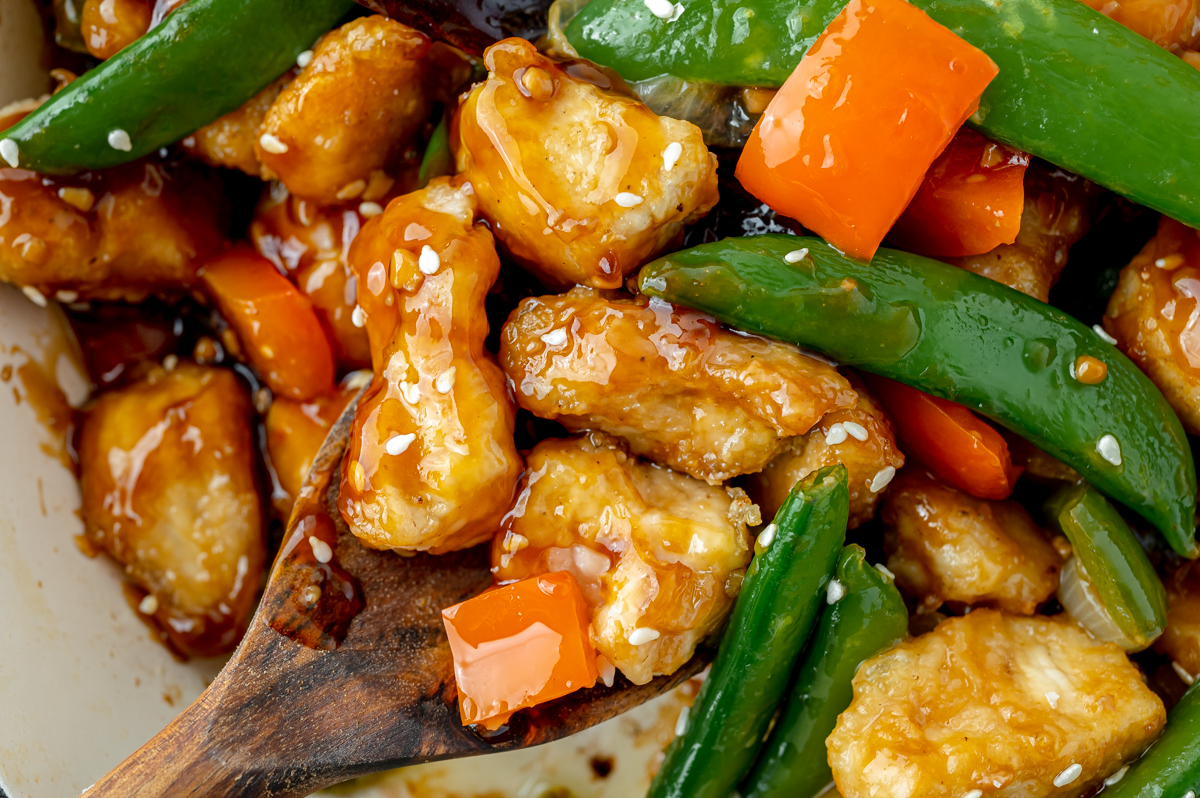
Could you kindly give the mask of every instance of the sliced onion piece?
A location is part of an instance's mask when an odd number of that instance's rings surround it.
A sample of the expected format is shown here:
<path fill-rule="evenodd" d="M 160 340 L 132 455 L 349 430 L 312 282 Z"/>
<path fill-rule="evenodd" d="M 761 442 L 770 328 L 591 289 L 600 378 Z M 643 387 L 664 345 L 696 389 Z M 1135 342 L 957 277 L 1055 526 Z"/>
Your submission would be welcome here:
<path fill-rule="evenodd" d="M 1144 647 L 1131 640 L 1119 628 L 1105 607 L 1098 593 L 1089 580 L 1082 564 L 1076 556 L 1072 556 L 1061 569 L 1058 599 L 1070 616 L 1095 638 L 1102 641 L 1115 643 L 1128 652 L 1137 651 Z"/>

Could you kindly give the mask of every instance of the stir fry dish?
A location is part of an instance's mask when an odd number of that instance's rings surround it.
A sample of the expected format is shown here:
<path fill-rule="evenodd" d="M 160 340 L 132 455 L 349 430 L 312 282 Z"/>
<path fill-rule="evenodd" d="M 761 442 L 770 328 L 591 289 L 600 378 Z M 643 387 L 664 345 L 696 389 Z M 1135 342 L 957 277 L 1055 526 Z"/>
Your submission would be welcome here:
<path fill-rule="evenodd" d="M 561 0 L 512 4 L 248 0 L 45 0 L 54 43 L 54 91 L 0 110 L 0 279 L 69 317 L 94 384 L 70 443 L 82 490 L 83 550 L 121 565 L 131 609 L 178 658 L 228 655 L 246 632 L 293 506 L 313 492 L 305 477 L 339 416 L 354 417 L 336 485 L 336 510 L 358 543 L 389 557 L 435 557 L 479 546 L 495 584 L 440 611 L 456 677 L 447 705 L 478 735 L 501 734 L 515 714 L 580 691 L 650 683 L 706 656 L 713 660 L 652 781 L 652 798 L 953 798 L 1081 796 L 1196 798 L 1200 782 L 1200 583 L 1194 451 L 1200 428 L 1200 8 L 1194 0 L 750 0 L 736 5 L 664 0 Z M 336 556 L 325 539 L 299 540 L 322 565 Z"/>

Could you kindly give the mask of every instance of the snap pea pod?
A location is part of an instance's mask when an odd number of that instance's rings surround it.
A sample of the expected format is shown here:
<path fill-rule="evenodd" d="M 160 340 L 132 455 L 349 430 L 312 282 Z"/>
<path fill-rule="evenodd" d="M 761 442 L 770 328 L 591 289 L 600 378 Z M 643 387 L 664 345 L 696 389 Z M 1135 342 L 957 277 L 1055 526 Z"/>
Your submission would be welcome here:
<path fill-rule="evenodd" d="M 689 714 L 685 730 L 668 748 L 665 760 L 648 793 L 648 798 L 726 798 L 750 769 L 821 606 L 825 603 L 825 590 L 844 543 L 848 513 L 848 477 L 844 465 L 820 469 L 794 486 L 770 526 L 761 534 L 717 656 Z"/>
<path fill-rule="evenodd" d="M 828 765 L 825 740 L 832 733 L 840 713 L 848 707 L 853 696 L 852 681 L 859 664 L 907 637 L 908 613 L 902 598 L 889 577 L 865 562 L 865 551 L 855 544 L 844 547 L 835 576 L 845 592 L 842 598 L 824 609 L 817 632 L 799 670 L 786 705 L 752 771 L 739 791 L 742 798 L 812 798 L 828 787 L 833 775 Z"/>
<path fill-rule="evenodd" d="M 0 154 L 9 165 L 55 175 L 117 166 L 169 145 L 222 115 L 236 109 L 293 65 L 297 57 L 353 7 L 351 0 L 191 0 L 167 16 L 161 24 L 92 71 L 87 72 L 2 135 Z"/>
<path fill-rule="evenodd" d="M 433 178 L 454 173 L 453 157 L 450 148 L 447 118 L 444 114 L 433 132 L 427 145 L 418 172 L 418 186 L 424 188 Z"/>
<path fill-rule="evenodd" d="M 1107 780 L 1102 795 L 1106 798 L 1184 798 L 1200 794 L 1200 680 L 1184 694 L 1169 714 L 1166 727 L 1162 735 L 1142 757 L 1117 781 L 1115 774 Z"/>
<path fill-rule="evenodd" d="M 642 268 L 639 279 L 642 292 L 709 313 L 736 328 L 815 349 L 842 363 L 857 366 L 964 405 L 1004 425 L 1081 473 L 1094 486 L 1154 523 L 1178 554 L 1195 558 L 1196 475 L 1188 440 L 1178 419 L 1160 392 L 1132 362 L 1089 329 L 1055 308 L 991 280 L 933 260 L 882 248 L 869 264 L 847 258 L 819 239 L 767 235 L 712 242 L 658 259 Z M 1074 361 L 1085 354 L 1105 362 L 1108 376 L 1096 386 L 1079 383 L 1072 375 Z"/>
<path fill-rule="evenodd" d="M 1076 0 L 912 0 L 932 18 L 989 55 L 1001 70 L 982 95 L 979 110 L 969 123 L 989 137 L 1031 153 L 1192 226 L 1200 227 L 1200 147 L 1195 146 L 1195 131 L 1200 129 L 1200 73 L 1182 60 Z M 566 26 L 565 35 L 582 56 L 616 69 L 626 80 L 641 80 L 667 74 L 692 81 L 762 87 L 782 85 L 816 38 L 845 5 L 845 0 L 688 0 L 675 20 L 650 14 L 642 0 L 593 0 Z"/>
<path fill-rule="evenodd" d="M 1165 590 L 1147 555 L 1124 520 L 1102 495 L 1085 483 L 1061 488 L 1046 504 L 1046 514 L 1069 541 L 1087 576 L 1087 580 L 1095 590 L 1113 622 L 1133 648 L 1138 650 L 1149 646 L 1166 628 L 1167 603 Z"/>

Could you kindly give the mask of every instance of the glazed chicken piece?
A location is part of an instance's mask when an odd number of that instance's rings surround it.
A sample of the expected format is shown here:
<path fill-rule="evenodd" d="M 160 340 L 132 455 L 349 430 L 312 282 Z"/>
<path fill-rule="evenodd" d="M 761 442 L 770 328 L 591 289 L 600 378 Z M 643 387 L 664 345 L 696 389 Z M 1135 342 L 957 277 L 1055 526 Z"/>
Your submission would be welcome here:
<path fill-rule="evenodd" d="M 887 566 L 895 575 L 898 588 L 919 600 L 922 609 L 933 612 L 946 601 L 993 606 L 1015 614 L 1030 615 L 1057 590 L 1061 557 L 1022 506 L 1014 501 L 991 501 L 977 498 L 941 483 L 923 471 L 909 470 L 897 477 L 881 512 L 886 529 L 884 545 L 888 555 Z"/>
<path fill-rule="evenodd" d="M 1193 66 L 1200 68 L 1200 54 L 1195 52 L 1200 44 L 1200 3 L 1195 0 L 1081 0 L 1088 6 L 1122 24 L 1161 47 L 1182 57 Z"/>
<path fill-rule="evenodd" d="M 826 414 L 810 432 L 792 440 L 787 450 L 770 462 L 764 470 L 747 478 L 745 488 L 767 518 L 773 517 L 795 484 L 809 474 L 823 467 L 840 463 L 847 467 L 849 480 L 849 527 L 854 528 L 873 517 L 876 506 L 897 470 L 904 465 L 904 455 L 898 450 L 890 421 L 856 378 L 852 384 L 857 393 L 856 403 L 851 407 Z"/>
<path fill-rule="evenodd" d="M 1103 323 L 1105 328 L 1117 341 L 1117 345 L 1154 382 L 1175 410 L 1187 431 L 1194 435 L 1200 434 L 1200 303 L 1200 233 L 1163 215 L 1157 233 L 1122 271 L 1115 292 L 1111 295 Z"/>
<path fill-rule="evenodd" d="M 371 378 L 368 371 L 353 373 L 330 393 L 309 401 L 302 401 L 278 397 L 274 397 L 265 419 L 267 457 L 274 481 L 272 501 L 277 516 L 285 521 L 289 518 L 294 503 L 299 494 L 303 481 L 330 429 L 359 390 Z"/>
<path fill-rule="evenodd" d="M 556 420 L 571 430 L 600 429 L 628 440 L 632 452 L 715 485 L 737 475 L 759 471 L 797 435 L 805 434 L 825 413 L 853 406 L 857 398 L 846 379 L 824 362 L 805 355 L 792 346 L 726 330 L 706 315 L 674 306 L 655 298 L 607 299 L 594 289 L 578 287 L 565 294 L 523 300 L 503 328 L 500 360 L 520 406 L 543 418 Z"/>
<path fill-rule="evenodd" d="M 322 205 L 361 198 L 373 178 L 378 182 L 429 117 L 430 103 L 423 89 L 430 42 L 426 36 L 399 23 L 377 15 L 354 20 L 323 36 L 313 47 L 311 60 L 274 100 L 259 129 L 253 146 L 265 178 L 279 178 L 293 193 Z"/>
<path fill-rule="evenodd" d="M 212 166 L 238 169 L 254 177 L 260 177 L 263 171 L 255 150 L 255 143 L 259 136 L 259 130 L 269 110 L 284 87 L 295 78 L 296 70 L 290 70 L 262 90 L 239 108 L 216 119 L 182 140 L 181 144 L 186 151 Z"/>
<path fill-rule="evenodd" d="M 656 674 L 670 674 L 690 659 L 698 643 L 721 625 L 731 610 L 751 554 L 746 526 L 760 523 L 760 515 L 741 490 L 711 486 L 691 477 L 634 459 L 620 441 L 600 432 L 579 439 L 544 439 L 528 454 L 528 464 L 517 497 L 492 545 L 493 574 L 502 583 L 544 573 L 566 571 L 573 573 L 592 612 L 591 636 L 599 654 L 636 684 L 645 684 Z"/>
<path fill-rule="evenodd" d="M 342 473 L 339 508 L 351 530 L 370 547 L 439 553 L 471 546 L 491 538 L 508 508 L 523 466 L 513 441 L 515 408 L 506 391 L 503 374 L 483 345 L 489 329 L 483 302 L 500 269 L 491 234 L 483 224 L 475 225 L 473 195 L 444 178 L 392 202 L 386 211 L 366 225 L 351 248 L 350 262 L 357 278 L 359 299 L 370 341 L 374 378 L 359 405 Z"/>
<path fill-rule="evenodd" d="M 1155 643 L 1155 649 L 1168 656 L 1193 679 L 1200 674 L 1200 573 L 1191 562 L 1185 562 L 1163 580 L 1169 604 L 1166 629 Z"/>
<path fill-rule="evenodd" d="M 176 292 L 194 285 L 198 266 L 221 246 L 226 234 L 226 205 L 220 182 L 204 167 L 186 162 L 175 163 L 151 157 L 103 172 L 86 172 L 67 178 L 48 178 L 24 169 L 0 168 L 0 280 L 31 288 L 36 302 L 38 293 L 68 301 L 84 299 L 139 301 L 151 293 Z"/>
<path fill-rule="evenodd" d="M 1050 290 L 1066 265 L 1068 250 L 1090 229 L 1093 201 L 1100 191 L 1095 185 L 1078 176 L 1066 173 L 1047 163 L 1034 160 L 1027 169 L 1024 180 L 1025 200 L 1019 232 L 1015 243 L 1001 245 L 982 255 L 944 259 L 949 263 L 1004 284 L 1042 301 L 1047 301 Z"/>
<path fill-rule="evenodd" d="M 1166 721 L 1162 701 L 1146 687 L 1138 670 L 1116 645 L 1097 642 L 1071 623 L 1044 617 L 1016 617 L 985 608 L 941 622 L 933 631 L 899 645 L 860 665 L 853 681 L 854 697 L 827 742 L 829 760 L 838 789 L 847 798 L 957 798 L 979 794 L 1001 798 L 1077 797 L 1090 794 L 1100 781 L 1137 757 L 1153 741 Z"/>
<path fill-rule="evenodd" d="M 212 656 L 231 651 L 246 628 L 261 582 L 265 556 L 262 509 L 255 480 L 255 456 L 250 421 L 252 411 L 247 391 L 232 371 L 182 362 L 169 371 L 159 367 L 139 382 L 101 395 L 84 418 L 79 437 L 82 513 L 88 541 L 123 565 L 140 598 L 139 610 L 174 650 L 188 656 Z"/>
<path fill-rule="evenodd" d="M 107 59 L 145 34 L 150 27 L 153 11 L 151 0 L 85 0 L 79 13 L 81 33 L 89 53 L 99 59 Z"/>
<path fill-rule="evenodd" d="M 489 48 L 483 57 L 490 74 L 486 82 L 476 86 L 459 110 L 458 168 L 476 190 L 480 208 L 502 245 L 521 263 L 554 288 L 582 284 L 602 288 L 619 288 L 628 274 L 666 246 L 686 225 L 704 215 L 718 200 L 716 158 L 706 150 L 700 130 L 691 123 L 657 116 L 630 94 L 619 78 L 583 61 L 557 63 L 538 53 L 530 42 L 509 38 Z"/>

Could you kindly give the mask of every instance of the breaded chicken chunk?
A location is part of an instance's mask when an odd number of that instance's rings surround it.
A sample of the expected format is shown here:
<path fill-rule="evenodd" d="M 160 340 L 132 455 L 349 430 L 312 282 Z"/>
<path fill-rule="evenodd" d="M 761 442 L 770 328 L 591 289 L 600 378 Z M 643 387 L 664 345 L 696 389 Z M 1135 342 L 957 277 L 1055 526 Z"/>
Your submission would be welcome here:
<path fill-rule="evenodd" d="M 1192 678 L 1200 675 L 1200 572 L 1192 562 L 1185 562 L 1163 579 L 1169 605 L 1166 629 L 1155 643 L 1155 649 L 1167 655 Z"/>
<path fill-rule="evenodd" d="M 557 420 L 571 430 L 600 429 L 628 440 L 632 452 L 715 485 L 737 475 L 759 471 L 797 436 L 806 433 L 825 413 L 854 406 L 857 397 L 845 378 L 827 363 L 808 356 L 792 346 L 726 330 L 709 317 L 653 298 L 607 299 L 594 289 L 578 287 L 563 295 L 523 300 L 504 326 L 499 359 L 520 405 L 540 417 Z"/>
<path fill-rule="evenodd" d="M 374 379 L 360 403 L 342 471 L 339 508 L 351 530 L 370 547 L 408 551 L 428 550 L 437 553 L 468 547 L 492 538 L 509 504 L 523 465 L 513 442 L 515 408 L 506 391 L 502 372 L 483 345 L 489 329 L 483 302 L 501 267 L 488 228 L 475 222 L 473 196 L 445 177 L 397 200 L 365 226 L 351 248 L 350 262 L 357 279 L 359 300 L 370 342 Z"/>
<path fill-rule="evenodd" d="M 35 289 L 45 296 L 59 295 L 63 300 L 88 299 L 137 301 L 154 292 L 177 292 L 194 284 L 198 267 L 221 246 L 227 230 L 226 207 L 220 182 L 204 167 L 190 162 L 174 163 L 151 157 L 101 172 L 86 172 L 67 178 L 49 178 L 24 169 L 0 168 L 0 280 Z"/>
<path fill-rule="evenodd" d="M 1175 54 L 1183 56 L 1200 49 L 1200 2 L 1196 0 L 1082 0 L 1086 5 L 1124 25 L 1145 38 Z M 1200 60 L 1185 59 L 1194 66 L 1200 66 Z"/>
<path fill-rule="evenodd" d="M 257 178 L 263 173 L 255 149 L 255 143 L 260 134 L 260 128 L 269 110 L 282 90 L 295 76 L 295 70 L 289 70 L 237 109 L 216 119 L 182 140 L 181 144 L 186 151 L 212 166 L 234 168 Z"/>
<path fill-rule="evenodd" d="M 1193 435 L 1200 434 L 1200 278 L 1200 233 L 1163 215 L 1157 233 L 1122 271 L 1116 289 L 1110 298 L 1103 323 L 1105 328 L 1117 341 L 1117 346 L 1147 374 L 1174 408 L 1186 430 Z"/>
<path fill-rule="evenodd" d="M 765 518 L 773 517 L 795 484 L 806 476 L 823 467 L 841 463 L 847 467 L 849 479 L 849 527 L 854 528 L 873 517 L 876 506 L 897 470 L 904 465 L 904 455 L 898 450 L 890 421 L 856 378 L 852 384 L 858 396 L 853 406 L 826 414 L 810 432 L 792 440 L 787 450 L 778 455 L 764 470 L 747 478 L 745 486 L 750 496 L 760 507 Z"/>
<path fill-rule="evenodd" d="M 1138 757 L 1165 724 L 1165 707 L 1117 645 L 1097 642 L 1071 623 L 1041 616 L 1017 617 L 987 608 L 941 622 L 934 630 L 863 662 L 853 679 L 854 699 L 827 740 L 828 758 L 838 788 L 846 798 L 961 798 L 971 793 L 1010 798 L 1076 797 L 1090 794 L 1101 780 Z"/>
<path fill-rule="evenodd" d="M 578 439 L 543 439 L 530 453 L 517 498 L 492 546 L 493 573 L 500 583 L 549 572 L 568 571 L 574 575 L 592 612 L 591 635 L 598 652 L 635 684 L 644 684 L 657 674 L 670 674 L 690 659 L 698 643 L 722 624 L 732 607 L 751 553 L 746 527 L 760 522 L 759 513 L 740 490 L 715 487 L 677 472 L 634 459 L 619 440 L 598 432 Z"/>
<path fill-rule="evenodd" d="M 885 501 L 882 516 L 886 529 L 884 545 L 888 555 L 887 566 L 895 575 L 898 588 L 919 600 L 926 610 L 935 610 L 946 601 L 994 606 L 1011 613 L 1029 615 L 1056 592 L 1061 557 L 1023 507 L 1015 502 L 980 499 L 941 483 L 922 470 L 908 469 L 897 478 Z"/>
<path fill-rule="evenodd" d="M 120 563 L 142 597 L 138 610 L 160 630 L 165 641 L 176 651 L 190 656 L 212 656 L 232 650 L 244 632 L 261 584 L 265 556 L 263 513 L 255 480 L 255 454 L 250 422 L 252 412 L 247 390 L 232 371 L 181 363 L 169 371 L 159 367 L 137 383 L 101 395 L 83 419 L 79 437 L 82 514 L 88 540 Z"/>
<path fill-rule="evenodd" d="M 262 122 L 253 145 L 265 177 L 278 178 L 294 193 L 323 205 L 358 198 L 366 188 L 373 172 L 389 167 L 403 147 L 412 140 L 430 115 L 430 102 L 423 88 L 430 42 L 425 35 L 378 14 L 352 21 L 323 36 L 314 46 L 310 63 L 279 93 Z"/>
<path fill-rule="evenodd" d="M 1091 225 L 1094 200 L 1100 191 L 1096 186 L 1083 178 L 1065 172 L 1047 163 L 1035 160 L 1027 169 L 1024 180 L 1025 198 L 1019 233 L 1014 243 L 1001 245 L 982 255 L 945 259 L 950 263 L 1018 290 L 1042 301 L 1047 301 L 1050 290 L 1066 265 L 1069 248 L 1086 234 Z"/>
<path fill-rule="evenodd" d="M 459 108 L 457 164 L 476 191 L 480 208 L 502 245 L 521 263 L 554 288 L 582 284 L 602 288 L 619 288 L 627 275 L 667 245 L 687 225 L 710 210 L 718 200 L 716 158 L 705 147 L 700 130 L 691 123 L 657 116 L 629 93 L 620 79 L 584 61 L 558 63 L 538 53 L 533 44 L 521 39 L 507 39 L 487 49 L 484 59 L 490 76 L 476 88 Z"/>

